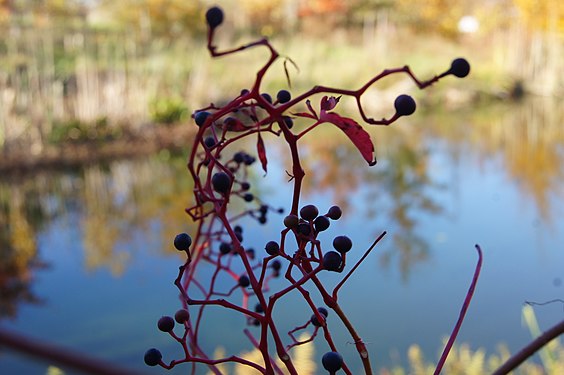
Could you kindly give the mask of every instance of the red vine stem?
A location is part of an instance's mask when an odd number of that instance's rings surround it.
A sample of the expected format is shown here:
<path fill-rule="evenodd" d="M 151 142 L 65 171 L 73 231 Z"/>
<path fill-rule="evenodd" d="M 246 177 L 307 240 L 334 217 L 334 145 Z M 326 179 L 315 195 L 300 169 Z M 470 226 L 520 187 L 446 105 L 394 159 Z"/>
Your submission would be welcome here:
<path fill-rule="evenodd" d="M 519 351 L 510 358 L 491 375 L 503 375 L 507 374 L 515 369 L 536 352 L 546 345 L 552 340 L 563 334 L 564 334 L 564 320 L 563 320 L 546 331 Z"/>
<path fill-rule="evenodd" d="M 478 253 L 478 260 L 473 277 L 471 284 L 467 293 L 463 304 L 457 321 L 446 345 L 440 358 L 435 370 L 434 375 L 439 375 L 442 369 L 450 351 L 455 341 L 460 329 L 472 298 L 474 293 L 481 269 L 482 265 L 482 257 L 483 259 L 482 251 L 479 245 L 474 245 Z"/>

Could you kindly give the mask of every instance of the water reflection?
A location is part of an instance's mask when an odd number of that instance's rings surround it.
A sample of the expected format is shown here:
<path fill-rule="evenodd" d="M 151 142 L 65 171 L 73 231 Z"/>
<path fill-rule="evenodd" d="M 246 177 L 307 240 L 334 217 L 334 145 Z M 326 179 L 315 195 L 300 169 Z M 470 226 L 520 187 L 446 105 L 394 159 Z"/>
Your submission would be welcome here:
<path fill-rule="evenodd" d="M 37 244 L 35 235 L 39 224 L 36 201 L 33 194 L 22 186 L 10 184 L 0 189 L 0 260 L 0 315 L 0 319 L 5 317 L 16 318 L 18 310 L 18 306 L 24 303 L 38 304 L 42 299 L 35 295 L 32 289 L 33 278 L 36 271 L 46 265 L 41 261 L 37 251 Z"/>
<path fill-rule="evenodd" d="M 95 165 L 75 170 L 17 178 L 0 184 L 0 292 L 0 317 L 16 317 L 18 306 L 24 303 L 37 303 L 43 299 L 35 295 L 32 286 L 35 272 L 47 265 L 41 259 L 41 247 L 38 243 L 38 237 L 41 230 L 57 220 L 62 220 L 72 226 L 78 225 L 81 231 L 84 254 L 84 267 L 88 272 L 107 268 L 115 278 L 123 273 L 136 248 L 131 245 L 136 234 L 157 223 L 161 226 L 160 237 L 160 249 L 171 251 L 170 240 L 179 229 L 190 230 L 190 223 L 181 208 L 182 201 L 189 206 L 191 184 L 186 171 L 184 155 L 172 155 L 167 151 L 146 160 L 129 160 L 113 162 L 108 165 Z"/>

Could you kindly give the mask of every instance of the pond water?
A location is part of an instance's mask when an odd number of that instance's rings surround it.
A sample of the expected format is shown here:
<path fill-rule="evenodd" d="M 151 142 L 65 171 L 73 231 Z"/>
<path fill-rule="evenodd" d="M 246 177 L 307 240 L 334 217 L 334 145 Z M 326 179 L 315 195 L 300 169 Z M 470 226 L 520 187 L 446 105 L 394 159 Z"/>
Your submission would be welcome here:
<path fill-rule="evenodd" d="M 444 338 L 450 333 L 471 280 L 477 258 L 475 243 L 484 250 L 484 262 L 476 292 L 457 342 L 492 353 L 504 342 L 512 353 L 532 339 L 520 319 L 524 301 L 541 302 L 564 298 L 564 133 L 561 126 L 564 114 L 555 102 L 539 101 L 407 118 L 388 128 L 371 129 L 379 162 L 370 168 L 343 135 L 333 129 L 317 129 L 303 144 L 307 177 L 302 202 L 318 204 L 321 211 L 338 202 L 345 214 L 321 238 L 328 241 L 338 234 L 348 234 L 356 244 L 349 257 L 356 260 L 383 230 L 389 232 L 342 289 L 340 302 L 367 344 L 376 368 L 405 365 L 408 346 L 418 344 L 429 361 L 436 362 Z M 185 156 L 163 152 L 149 157 L 11 179 L 3 178 L 0 188 L 0 251 L 2 255 L 0 327 L 148 373 L 167 373 L 144 366 L 142 356 L 147 347 L 160 347 L 167 359 L 179 353 L 175 343 L 155 328 L 159 316 L 172 313 L 180 306 L 173 281 L 183 260 L 172 247 L 175 233 L 196 230 L 183 210 L 190 205 L 191 183 L 185 167 Z M 255 192 L 276 207 L 288 208 L 291 184 L 287 184 L 287 151 L 272 139 L 266 139 L 270 173 L 264 178 L 258 165 L 253 173 Z M 250 349 L 242 332 L 243 318 L 211 309 L 202 346 L 211 353 L 219 347 L 238 353 Z M 7 348 L 0 348 L 1 374 L 46 374 L 51 364 L 25 357 Z M 248 245 L 260 250 L 268 240 L 279 238 L 282 216 L 270 215 L 268 226 L 246 226 Z M 296 295 L 289 295 L 276 314 L 283 328 L 302 324 L 309 314 Z M 562 303 L 534 307 L 541 328 L 546 328 L 564 318 Z M 356 372 L 354 348 L 341 327 L 335 326 L 333 335 Z M 313 358 L 317 361 L 326 348 L 319 343 Z M 189 373 L 189 366 L 180 367 L 171 373 Z M 336 283 L 338 274 L 325 279 Z"/>

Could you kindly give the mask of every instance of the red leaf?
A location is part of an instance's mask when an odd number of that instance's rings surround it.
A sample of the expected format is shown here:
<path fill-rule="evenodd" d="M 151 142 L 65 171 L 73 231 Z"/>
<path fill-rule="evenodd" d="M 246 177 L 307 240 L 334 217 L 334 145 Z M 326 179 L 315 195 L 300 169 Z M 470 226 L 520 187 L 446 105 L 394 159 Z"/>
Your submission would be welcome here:
<path fill-rule="evenodd" d="M 258 156 L 265 174 L 267 173 L 267 160 L 265 147 L 260 132 L 258 132 L 257 149 Z"/>
<path fill-rule="evenodd" d="M 324 111 L 328 111 L 334 109 L 338 103 L 341 97 L 342 96 L 337 97 L 333 97 L 333 96 L 330 97 L 324 96 L 321 101 L 320 107 L 322 112 Z"/>
<path fill-rule="evenodd" d="M 376 164 L 376 160 L 374 158 L 374 146 L 369 135 L 357 122 L 352 119 L 342 117 L 336 113 L 330 113 L 322 111 L 320 118 L 323 122 L 329 122 L 340 128 L 349 138 L 360 152 L 370 166 Z"/>

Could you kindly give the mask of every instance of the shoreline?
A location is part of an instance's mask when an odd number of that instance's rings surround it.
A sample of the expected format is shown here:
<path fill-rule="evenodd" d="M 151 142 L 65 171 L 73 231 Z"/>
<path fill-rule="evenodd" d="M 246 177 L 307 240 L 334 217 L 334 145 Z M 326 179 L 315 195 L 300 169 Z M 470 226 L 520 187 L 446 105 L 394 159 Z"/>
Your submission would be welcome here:
<path fill-rule="evenodd" d="M 21 148 L 17 151 L 7 152 L 0 157 L 0 172 L 4 178 L 32 174 L 39 171 L 52 170 L 64 170 L 115 159 L 130 158 L 146 155 L 165 149 L 174 150 L 180 150 L 189 146 L 191 137 L 195 134 L 195 129 L 185 122 L 175 126 L 165 126 L 153 128 L 143 133 L 108 141 L 94 140 L 90 142 L 68 143 L 57 145 L 45 145 L 40 152 L 34 154 L 27 148 Z"/>

